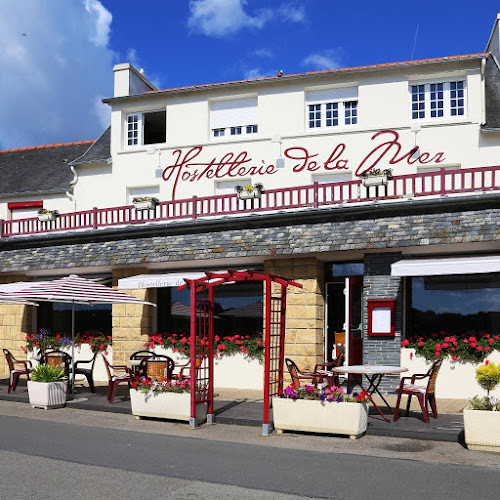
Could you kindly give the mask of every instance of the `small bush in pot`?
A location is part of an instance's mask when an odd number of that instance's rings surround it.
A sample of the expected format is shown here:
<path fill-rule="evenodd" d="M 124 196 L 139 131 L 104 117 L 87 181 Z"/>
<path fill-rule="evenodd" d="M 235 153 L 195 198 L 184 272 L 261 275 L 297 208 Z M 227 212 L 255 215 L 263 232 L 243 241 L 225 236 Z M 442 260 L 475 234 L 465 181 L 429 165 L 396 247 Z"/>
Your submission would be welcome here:
<path fill-rule="evenodd" d="M 39 408 L 50 409 L 64 407 L 66 403 L 67 387 L 67 381 L 63 369 L 59 367 L 46 364 L 42 364 L 34 368 L 30 375 L 31 379 L 28 383 L 28 389 L 30 404 L 35 408 Z"/>

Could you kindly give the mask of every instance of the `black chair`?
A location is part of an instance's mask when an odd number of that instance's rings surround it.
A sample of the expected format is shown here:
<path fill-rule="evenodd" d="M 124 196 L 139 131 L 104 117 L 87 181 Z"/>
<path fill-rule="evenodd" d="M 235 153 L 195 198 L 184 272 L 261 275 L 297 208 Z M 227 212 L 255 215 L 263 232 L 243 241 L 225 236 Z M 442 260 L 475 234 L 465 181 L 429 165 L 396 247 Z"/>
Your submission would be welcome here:
<path fill-rule="evenodd" d="M 93 377 L 93 373 L 97 357 L 98 352 L 95 352 L 93 357 L 89 360 L 79 360 L 74 363 L 74 375 L 84 375 L 86 378 L 89 386 L 92 393 L 95 393 L 95 389 Z M 90 364 L 90 367 L 83 368 L 83 367 L 78 366 L 82 364 Z"/>

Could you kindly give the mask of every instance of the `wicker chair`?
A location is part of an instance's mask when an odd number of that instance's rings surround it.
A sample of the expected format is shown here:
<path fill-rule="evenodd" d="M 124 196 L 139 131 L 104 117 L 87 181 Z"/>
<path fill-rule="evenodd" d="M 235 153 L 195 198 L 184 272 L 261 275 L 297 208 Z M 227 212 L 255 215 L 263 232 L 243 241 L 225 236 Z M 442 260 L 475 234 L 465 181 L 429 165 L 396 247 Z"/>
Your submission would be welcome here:
<path fill-rule="evenodd" d="M 172 379 L 175 363 L 170 357 L 163 355 L 156 355 L 153 357 L 147 357 L 142 360 L 139 367 L 139 372 L 144 374 L 147 377 L 153 380 L 162 381 L 166 379 Z"/>
<path fill-rule="evenodd" d="M 153 358 L 155 357 L 155 353 L 147 350 L 142 350 L 132 353 L 132 354 L 129 359 L 132 361 L 141 361 L 148 358 Z M 143 376 L 147 375 L 146 374 L 146 373 L 142 371 L 140 367 L 142 363 L 131 367 L 134 375 Z"/>
<path fill-rule="evenodd" d="M 426 374 L 415 374 L 410 377 L 403 377 L 400 382 L 400 385 L 396 392 L 398 396 L 394 413 L 393 421 L 399 420 L 399 409 L 402 395 L 408 395 L 406 411 L 408 417 L 410 408 L 412 395 L 415 395 L 419 402 L 425 423 L 429 423 L 429 417 L 428 406 L 430 403 L 434 418 L 438 418 L 438 414 L 435 397 L 435 389 L 436 381 L 443 359 L 439 359 L 434 362 Z M 419 381 L 427 379 L 427 385 L 415 385 L 415 381 Z M 406 383 L 409 379 L 410 383 Z"/>
<path fill-rule="evenodd" d="M 9 382 L 8 393 L 15 391 L 18 381 L 20 376 L 25 375 L 27 376 L 27 380 L 30 380 L 30 373 L 32 369 L 30 361 L 18 360 L 13 356 L 9 350 L 3 349 L 4 354 L 9 368 Z"/>
<path fill-rule="evenodd" d="M 125 365 L 111 365 L 104 355 L 102 354 L 106 369 L 108 377 L 108 383 L 107 398 L 110 403 L 113 403 L 119 385 L 123 383 L 127 383 L 130 388 L 130 382 L 133 377 L 133 375 L 129 367 Z"/>

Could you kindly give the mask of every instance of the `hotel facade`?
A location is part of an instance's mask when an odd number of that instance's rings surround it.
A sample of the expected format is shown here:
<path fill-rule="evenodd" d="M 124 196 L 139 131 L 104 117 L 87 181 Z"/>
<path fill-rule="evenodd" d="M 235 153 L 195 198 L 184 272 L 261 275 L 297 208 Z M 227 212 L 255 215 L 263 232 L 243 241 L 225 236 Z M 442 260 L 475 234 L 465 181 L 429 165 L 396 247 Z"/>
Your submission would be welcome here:
<path fill-rule="evenodd" d="M 288 277 L 304 285 L 288 292 L 285 354 L 305 369 L 334 357 L 339 344 L 344 345 L 348 364 L 402 365 L 400 341 L 410 335 L 430 336 L 433 332 L 500 334 L 500 65 L 500 32 L 497 18 L 484 53 L 315 72 L 160 90 L 128 63 L 114 67 L 114 96 L 104 100 L 111 108 L 111 126 L 96 141 L 0 151 L 0 281 L 5 292 L 12 283 L 44 280 L 75 273 L 111 284 L 158 305 L 157 310 L 148 307 L 115 305 L 92 313 L 97 329 L 108 329 L 113 338 L 112 360 L 125 363 L 132 352 L 142 348 L 151 332 L 183 329 L 182 296 L 175 288 L 183 279 L 206 271 L 253 268 Z M 64 312 L 54 304 L 36 309 L 29 306 L 0 305 L 0 343 L 20 356 L 25 335 L 45 326 L 55 331 L 64 326 Z M 263 293 L 257 284 L 221 291 L 220 312 L 252 306 L 252 312 L 220 327 L 246 334 L 245 325 L 258 330 Z M 158 199 L 149 210 L 134 205 L 133 199 Z M 39 221 L 39 209 L 59 211 L 53 220 Z M 385 389 L 393 388 L 398 379 L 387 377 Z"/>

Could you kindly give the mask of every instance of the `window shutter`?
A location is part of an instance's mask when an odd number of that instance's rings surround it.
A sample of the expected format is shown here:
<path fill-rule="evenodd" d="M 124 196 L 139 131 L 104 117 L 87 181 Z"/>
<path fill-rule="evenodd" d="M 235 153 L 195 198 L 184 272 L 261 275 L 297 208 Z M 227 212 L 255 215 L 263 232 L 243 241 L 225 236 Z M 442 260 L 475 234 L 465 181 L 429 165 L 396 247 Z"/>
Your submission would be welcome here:
<path fill-rule="evenodd" d="M 306 99 L 308 103 L 328 102 L 341 101 L 357 100 L 358 96 L 358 91 L 357 87 L 343 87 L 339 88 L 316 90 L 308 91 L 306 95 Z"/>
<path fill-rule="evenodd" d="M 219 101 L 214 101 L 211 103 L 210 122 L 210 128 L 215 129 L 249 125 L 258 123 L 257 118 L 257 97 L 237 99 Z"/>

